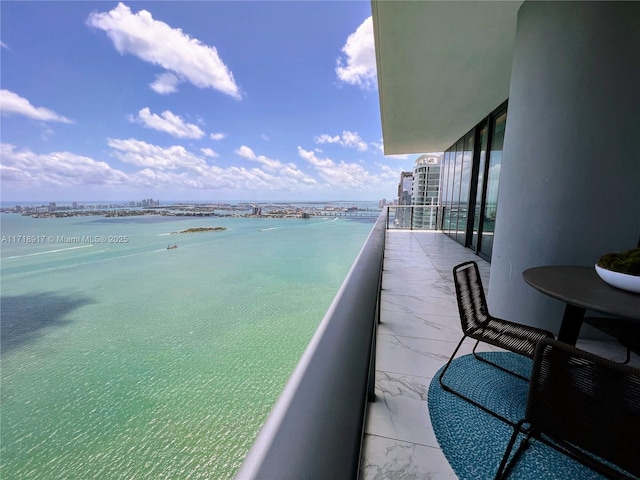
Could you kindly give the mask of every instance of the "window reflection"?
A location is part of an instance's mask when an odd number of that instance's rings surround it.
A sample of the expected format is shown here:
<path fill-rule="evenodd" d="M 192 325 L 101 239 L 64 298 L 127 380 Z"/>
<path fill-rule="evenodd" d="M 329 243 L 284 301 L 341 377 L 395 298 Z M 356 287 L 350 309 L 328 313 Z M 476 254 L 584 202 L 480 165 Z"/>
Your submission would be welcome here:
<path fill-rule="evenodd" d="M 471 182 L 471 175 L 473 159 L 474 134 L 471 132 L 464 137 L 463 144 L 464 148 L 462 156 L 462 163 L 459 205 L 457 231 L 456 238 L 458 242 L 464 244 L 466 238 L 466 234 L 468 214 L 469 194 Z"/>
<path fill-rule="evenodd" d="M 444 209 L 444 217 L 442 223 L 442 230 L 458 242 L 469 247 L 484 258 L 490 259 L 492 250 L 496 216 L 498 189 L 507 113 L 506 103 L 461 138 L 445 152 L 443 159 L 441 185 L 441 204 Z M 476 136 L 478 136 L 478 152 L 476 152 Z"/>
<path fill-rule="evenodd" d="M 492 249 L 497 206 L 498 188 L 504 139 L 504 135 L 507 115 L 506 111 L 495 119 L 492 138 L 487 179 L 487 188 L 485 208 L 482 229 L 481 253 L 490 257 Z"/>
<path fill-rule="evenodd" d="M 486 122 L 483 127 L 480 128 L 480 151 L 478 157 L 477 179 L 476 186 L 476 194 L 474 204 L 474 212 L 472 237 L 471 242 L 471 246 L 474 251 L 478 251 L 479 231 L 481 221 L 482 203 L 484 196 L 484 181 L 486 162 L 486 152 L 488 140 L 488 126 Z"/>

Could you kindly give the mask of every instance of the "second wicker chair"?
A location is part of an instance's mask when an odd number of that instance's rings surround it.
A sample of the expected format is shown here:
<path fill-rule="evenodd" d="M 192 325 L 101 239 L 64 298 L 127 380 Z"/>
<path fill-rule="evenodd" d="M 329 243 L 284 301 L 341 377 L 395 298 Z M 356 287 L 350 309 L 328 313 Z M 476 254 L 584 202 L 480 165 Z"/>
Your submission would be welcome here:
<path fill-rule="evenodd" d="M 640 437 L 640 369 L 631 366 L 619 364 L 555 340 L 542 340 L 538 345 L 534 359 L 525 413 L 521 421 L 516 425 L 496 475 L 496 479 L 506 478 L 515 464 L 526 456 L 526 450 L 533 439 L 539 441 L 576 460 L 608 478 L 618 480 L 640 478 L 640 463 L 637 444 Z M 552 462 L 545 466 L 545 474 L 552 475 Z M 524 435 L 515 452 L 511 454 L 520 435 Z M 540 471 L 540 479 L 545 475 Z"/>
<path fill-rule="evenodd" d="M 444 376 L 452 361 L 465 340 L 469 338 L 476 340 L 473 353 L 478 360 L 488 363 L 528 382 L 528 378 L 507 369 L 477 354 L 476 349 L 479 343 L 483 342 L 526 357 L 533 358 L 537 342 L 544 338 L 554 338 L 552 333 L 542 329 L 505 320 L 491 316 L 489 312 L 477 263 L 472 261 L 459 264 L 453 268 L 453 274 L 460 317 L 463 334 L 462 338 L 439 376 L 439 382 L 444 390 L 454 394 L 499 419 L 513 426 L 514 422 L 489 409 L 471 398 L 453 389 L 444 382 Z"/>

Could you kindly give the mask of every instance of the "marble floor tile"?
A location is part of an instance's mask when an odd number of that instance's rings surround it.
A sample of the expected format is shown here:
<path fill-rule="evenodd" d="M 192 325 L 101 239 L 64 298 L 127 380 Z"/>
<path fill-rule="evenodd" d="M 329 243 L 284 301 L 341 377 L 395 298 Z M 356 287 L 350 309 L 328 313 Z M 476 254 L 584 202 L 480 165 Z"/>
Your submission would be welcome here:
<path fill-rule="evenodd" d="M 435 374 L 448 360 L 462 335 L 452 275 L 452 266 L 472 259 L 478 263 L 485 291 L 489 282 L 490 265 L 442 233 L 430 231 L 387 231 L 381 302 L 381 316 L 376 335 L 376 360 L 375 385 L 376 401 L 368 405 L 360 472 L 360 478 L 367 480 L 426 480 L 430 479 L 447 480 L 457 478 L 435 440 L 428 411 L 427 400 L 428 387 Z M 616 342 L 579 340 L 578 347 L 617 361 L 624 360 L 626 350 Z M 474 342 L 468 339 L 457 355 L 471 353 Z M 632 355 L 631 364 L 640 366 L 640 357 Z M 480 351 L 499 349 L 481 343 Z"/>
<path fill-rule="evenodd" d="M 376 395 L 386 395 L 392 397 L 401 397 L 421 401 L 427 400 L 427 391 L 431 380 L 429 378 L 404 375 L 399 375 L 379 370 L 376 373 L 375 383 L 376 389 Z"/>
<path fill-rule="evenodd" d="M 401 280 L 399 276 L 391 276 L 391 275 L 383 281 L 382 288 L 382 292 L 383 296 L 387 294 L 396 295 L 418 295 L 427 298 L 434 297 L 443 298 L 451 300 L 454 294 L 452 286 L 446 281 L 439 277 L 435 277 L 431 279 L 423 278 L 416 278 L 408 280 L 407 279 Z"/>
<path fill-rule="evenodd" d="M 376 394 L 376 401 L 369 403 L 365 428 L 366 433 L 391 439 L 410 442 L 425 446 L 439 447 L 433 431 L 428 411 L 426 400 L 418 400 L 400 395 L 394 395 L 378 390 Z"/>
<path fill-rule="evenodd" d="M 386 314 L 383 321 L 378 324 L 378 334 L 382 334 L 406 336 L 421 338 L 436 338 L 441 340 L 456 341 L 461 338 L 462 332 L 459 318 L 456 316 L 449 316 L 432 314 L 428 313 L 424 314 L 418 314 L 402 312 L 397 312 L 393 314 Z"/>
<path fill-rule="evenodd" d="M 447 342 L 428 339 L 383 334 L 379 333 L 377 337 L 376 352 L 376 369 L 401 374 L 431 378 L 440 367 L 445 364 L 455 347 L 455 341 Z"/>
<path fill-rule="evenodd" d="M 380 305 L 381 313 L 385 314 L 393 315 L 398 312 L 402 312 L 411 313 L 417 315 L 431 314 L 438 315 L 455 315 L 457 312 L 457 304 L 455 298 L 450 297 L 427 297 L 418 293 L 413 295 L 387 295 L 383 292 Z"/>
<path fill-rule="evenodd" d="M 376 401 L 369 404 L 365 429 L 366 433 L 362 452 L 361 479 L 452 479 L 456 478 L 439 448 L 432 429 L 426 402 L 428 386 L 434 374 L 448 359 L 462 335 L 455 297 L 452 273 L 453 265 L 473 258 L 478 262 L 488 284 L 488 264 L 441 233 L 418 231 L 387 231 L 381 302 L 381 322 L 378 326 L 376 352 Z M 467 341 L 460 354 L 469 353 L 474 343 Z"/>
<path fill-rule="evenodd" d="M 408 442 L 404 442 L 368 434 L 365 439 L 361 464 L 360 476 L 361 480 L 456 480 L 456 476 L 439 448 L 424 446 Z"/>

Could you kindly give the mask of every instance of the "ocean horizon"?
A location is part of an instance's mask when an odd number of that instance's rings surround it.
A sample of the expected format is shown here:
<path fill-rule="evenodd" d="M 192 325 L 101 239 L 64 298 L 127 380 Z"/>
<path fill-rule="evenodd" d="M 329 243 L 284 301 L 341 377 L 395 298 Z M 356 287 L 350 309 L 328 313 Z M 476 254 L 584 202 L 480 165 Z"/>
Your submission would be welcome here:
<path fill-rule="evenodd" d="M 233 477 L 371 231 L 374 219 L 328 217 L 296 218 L 167 217 L 153 215 L 119 218 L 92 216 L 42 218 L 0 213 L 2 242 L 0 266 L 1 305 L 1 409 L 0 476 L 4 479 L 166 478 L 171 479 L 221 479 Z M 190 229 L 220 227 L 219 231 L 175 233 Z"/>

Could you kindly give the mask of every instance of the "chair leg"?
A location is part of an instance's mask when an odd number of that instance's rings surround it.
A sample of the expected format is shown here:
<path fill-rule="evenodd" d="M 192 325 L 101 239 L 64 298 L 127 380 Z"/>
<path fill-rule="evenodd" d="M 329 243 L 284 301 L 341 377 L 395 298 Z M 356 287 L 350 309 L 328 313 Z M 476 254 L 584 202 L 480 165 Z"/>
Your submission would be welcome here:
<path fill-rule="evenodd" d="M 455 395 L 489 414 L 502 421 L 512 426 L 515 426 L 515 422 L 511 421 L 495 412 L 489 409 L 483 405 L 457 391 L 445 384 L 443 379 L 445 374 L 451 363 L 467 336 L 465 334 L 456 347 L 449 360 L 442 370 L 439 376 L 439 383 L 444 390 Z"/>
<path fill-rule="evenodd" d="M 448 361 L 445 365 L 440 374 L 439 378 L 439 382 L 444 390 L 448 391 L 452 390 L 443 383 L 443 378 L 445 373 L 449 367 L 452 361 L 455 357 L 458 351 L 466 338 L 466 335 L 463 335 L 463 336 L 454 350 Z"/>
<path fill-rule="evenodd" d="M 512 371 L 489 360 L 481 356 L 476 352 L 476 348 L 481 341 L 477 341 L 473 349 L 473 354 L 475 358 L 479 360 L 484 362 L 521 379 L 528 382 L 530 380 L 524 376 Z"/>
<path fill-rule="evenodd" d="M 532 433 L 522 428 L 526 420 L 522 420 L 514 425 L 514 431 L 510 439 L 498 469 L 496 473 L 495 480 L 501 480 L 507 478 L 513 465 L 515 464 L 520 456 L 529 445 L 529 439 Z M 520 433 L 524 433 L 526 436 L 519 446 L 510 461 L 509 458 L 510 454 Z"/>

